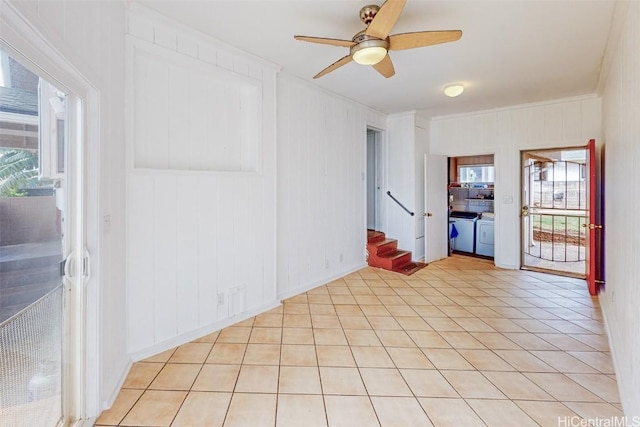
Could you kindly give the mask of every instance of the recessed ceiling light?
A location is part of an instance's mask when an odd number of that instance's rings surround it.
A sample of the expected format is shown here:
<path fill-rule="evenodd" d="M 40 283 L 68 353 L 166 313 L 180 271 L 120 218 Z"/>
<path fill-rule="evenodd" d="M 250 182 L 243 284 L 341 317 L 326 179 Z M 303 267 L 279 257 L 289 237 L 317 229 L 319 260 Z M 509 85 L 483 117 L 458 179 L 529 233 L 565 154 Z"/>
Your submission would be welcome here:
<path fill-rule="evenodd" d="M 449 97 L 456 97 L 460 95 L 464 90 L 464 86 L 461 84 L 453 84 L 455 85 L 450 85 L 445 88 L 444 91 L 445 95 Z"/>

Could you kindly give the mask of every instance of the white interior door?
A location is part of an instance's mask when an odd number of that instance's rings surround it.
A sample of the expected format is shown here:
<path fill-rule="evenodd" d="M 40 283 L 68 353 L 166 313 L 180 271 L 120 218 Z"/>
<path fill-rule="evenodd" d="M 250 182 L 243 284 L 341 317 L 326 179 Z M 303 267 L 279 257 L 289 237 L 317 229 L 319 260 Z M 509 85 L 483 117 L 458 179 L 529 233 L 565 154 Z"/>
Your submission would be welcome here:
<path fill-rule="evenodd" d="M 444 258 L 448 257 L 448 216 L 447 193 L 447 156 L 426 154 L 425 157 L 425 205 L 424 209 L 425 233 L 425 262 L 429 263 Z"/>

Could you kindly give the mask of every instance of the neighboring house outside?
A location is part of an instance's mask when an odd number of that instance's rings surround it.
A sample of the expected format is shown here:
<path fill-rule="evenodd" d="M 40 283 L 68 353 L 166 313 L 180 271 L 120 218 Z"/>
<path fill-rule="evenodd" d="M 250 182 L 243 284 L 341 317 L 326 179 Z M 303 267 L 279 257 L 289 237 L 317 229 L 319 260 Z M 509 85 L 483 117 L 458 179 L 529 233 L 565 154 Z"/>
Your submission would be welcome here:
<path fill-rule="evenodd" d="M 38 86 L 39 78 L 17 62 L 6 53 L 0 50 L 0 197 L 4 196 L 24 194 L 23 188 L 33 181 L 37 175 L 38 127 Z"/>
<path fill-rule="evenodd" d="M 0 51 L 0 223 L 1 227 L 0 238 L 0 246 L 56 240 L 60 238 L 60 230 L 55 221 L 50 220 L 57 217 L 51 182 L 38 179 L 39 122 L 38 109 L 38 95 L 39 77 L 17 62 L 5 52 Z"/>
<path fill-rule="evenodd" d="M 38 93 L 39 77 L 24 67 L 4 52 L 0 51 L 0 323 L 9 318 L 40 298 L 60 283 L 60 275 L 56 266 L 61 258 L 61 213 L 57 208 L 51 181 L 39 179 L 38 153 L 39 149 L 39 134 Z"/>
<path fill-rule="evenodd" d="M 38 76 L 28 70 L 4 52 L 0 51 L 0 63 L 1 67 L 0 82 L 0 149 L 12 148 L 19 149 L 38 150 Z"/>

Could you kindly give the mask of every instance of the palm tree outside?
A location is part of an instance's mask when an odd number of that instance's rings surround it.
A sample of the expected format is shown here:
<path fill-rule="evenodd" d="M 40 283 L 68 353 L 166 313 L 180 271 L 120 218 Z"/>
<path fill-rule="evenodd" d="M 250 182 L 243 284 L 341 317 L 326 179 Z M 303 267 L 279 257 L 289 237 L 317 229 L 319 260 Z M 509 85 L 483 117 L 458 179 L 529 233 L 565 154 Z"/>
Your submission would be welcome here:
<path fill-rule="evenodd" d="M 33 188 L 43 185 L 38 180 L 38 153 L 30 150 L 10 149 L 0 149 L 0 197 L 10 197 L 23 196 L 27 194 L 26 189 Z"/>

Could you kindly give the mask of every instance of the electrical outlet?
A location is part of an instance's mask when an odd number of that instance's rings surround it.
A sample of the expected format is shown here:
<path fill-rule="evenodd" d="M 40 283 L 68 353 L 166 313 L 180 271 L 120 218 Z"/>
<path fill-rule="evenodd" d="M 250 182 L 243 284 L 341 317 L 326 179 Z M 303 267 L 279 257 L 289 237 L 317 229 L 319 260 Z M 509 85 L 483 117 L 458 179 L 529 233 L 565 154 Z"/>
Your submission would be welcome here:
<path fill-rule="evenodd" d="M 217 295 L 217 303 L 219 306 L 224 304 L 225 301 L 224 294 L 223 295 L 222 293 Z"/>

